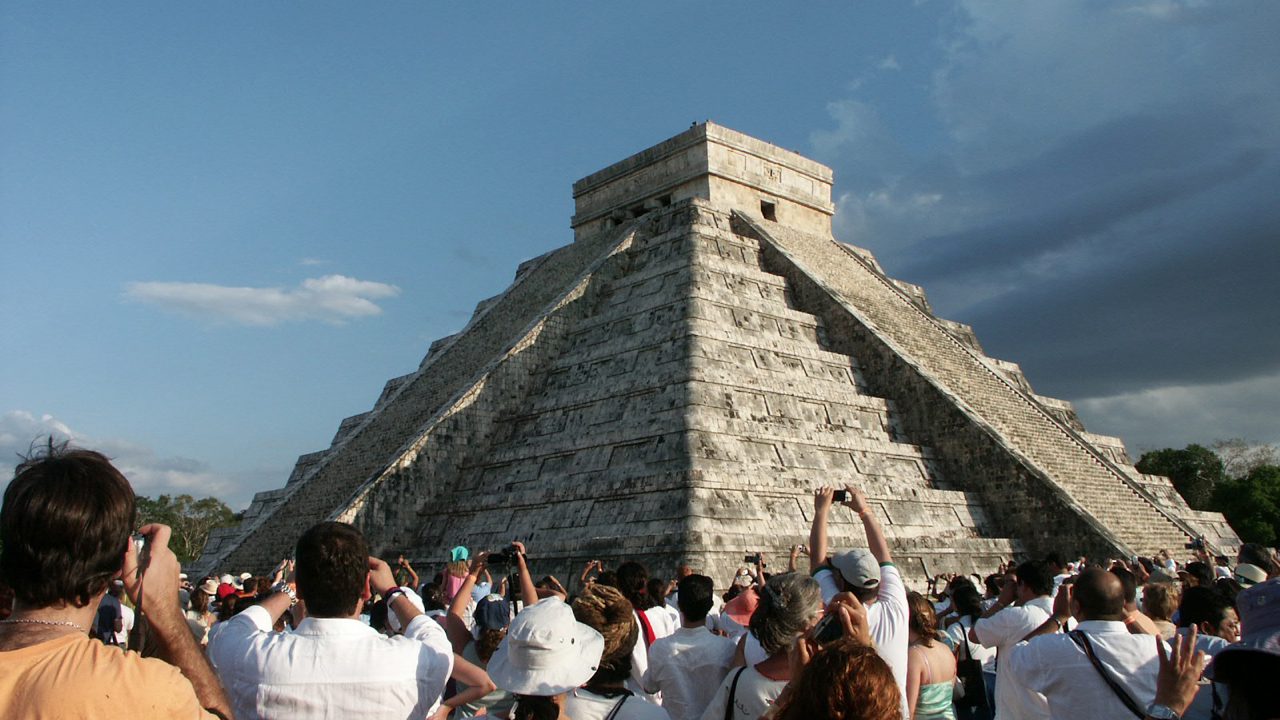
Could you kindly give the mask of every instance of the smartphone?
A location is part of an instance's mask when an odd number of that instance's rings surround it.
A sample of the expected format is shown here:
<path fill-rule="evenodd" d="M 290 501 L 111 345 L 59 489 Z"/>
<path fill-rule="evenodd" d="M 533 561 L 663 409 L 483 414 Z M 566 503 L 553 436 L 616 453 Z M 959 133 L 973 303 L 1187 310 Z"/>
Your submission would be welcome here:
<path fill-rule="evenodd" d="M 760 554 L 756 554 L 754 555 L 746 555 L 744 558 L 744 563 L 750 564 L 752 565 L 759 564 L 760 560 Z"/>
<path fill-rule="evenodd" d="M 846 490 L 835 490 L 833 494 L 833 501 L 838 502 L 844 502 L 848 501 L 849 497 L 849 492 Z"/>

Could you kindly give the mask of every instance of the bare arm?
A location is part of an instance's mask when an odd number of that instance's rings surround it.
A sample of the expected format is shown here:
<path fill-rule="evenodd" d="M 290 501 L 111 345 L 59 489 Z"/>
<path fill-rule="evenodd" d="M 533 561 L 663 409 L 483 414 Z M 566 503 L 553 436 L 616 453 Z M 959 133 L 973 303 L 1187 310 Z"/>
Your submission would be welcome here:
<path fill-rule="evenodd" d="M 411 567 L 410 563 L 406 560 L 403 566 L 406 571 L 410 574 L 411 580 L 411 587 L 415 592 L 419 592 L 420 588 L 420 579 L 415 570 Z"/>
<path fill-rule="evenodd" d="M 471 635 L 466 625 L 464 617 L 471 598 L 471 594 L 478 580 L 480 574 L 485 571 L 485 562 L 487 558 L 487 553 L 481 552 L 472 558 L 468 573 L 453 599 L 445 619 L 444 628 L 455 653 L 459 655 L 471 640 Z"/>
<path fill-rule="evenodd" d="M 922 651 L 918 648 L 911 648 L 909 652 L 906 682 L 906 696 L 908 707 L 908 718 L 914 718 L 918 704 L 923 666 L 921 662 L 921 655 Z"/>
<path fill-rule="evenodd" d="M 478 700 L 496 689 L 495 685 L 485 670 L 468 661 L 456 653 L 454 659 L 454 670 L 451 677 L 463 684 L 467 685 L 467 689 L 452 696 L 442 704 L 445 716 L 454 709 Z"/>
<path fill-rule="evenodd" d="M 820 487 L 815 491 L 814 504 L 814 516 L 811 528 L 809 542 L 810 550 L 809 559 L 810 573 L 816 572 L 826 560 L 828 548 L 827 544 L 828 540 L 827 534 L 828 513 L 833 501 L 833 489 L 828 487 Z"/>
<path fill-rule="evenodd" d="M 147 537 L 150 548 L 150 560 L 141 579 L 136 578 L 138 560 L 133 542 L 127 544 L 123 577 L 128 595 L 147 617 L 160 651 L 160 657 L 176 667 L 191 683 L 198 701 L 206 710 L 225 718 L 233 718 L 231 704 L 207 659 L 191 633 L 178 603 L 178 576 L 181 568 L 176 557 L 168 547 L 170 528 L 160 524 L 148 524 L 138 531 Z"/>
<path fill-rule="evenodd" d="M 512 545 L 518 553 L 516 559 L 520 584 L 522 602 L 527 607 L 537 603 L 539 598 L 527 566 L 525 545 L 516 540 Z"/>
<path fill-rule="evenodd" d="M 1060 587 L 1054 602 L 1052 615 L 1038 627 L 1023 637 L 1024 642 L 1040 635 L 1054 634 L 1065 630 L 1066 625 L 1071 616 L 1072 585 L 1063 583 Z"/>
<path fill-rule="evenodd" d="M 390 591 L 398 587 L 393 574 L 387 563 L 379 558 L 369 557 L 368 560 L 370 588 L 375 592 L 385 597 Z M 407 628 L 411 621 L 423 613 L 402 593 L 398 593 L 389 603 L 388 612 L 394 612 L 403 628 Z"/>
<path fill-rule="evenodd" d="M 889 546 L 878 521 L 863 492 L 850 486 L 846 486 L 846 490 L 849 494 L 849 499 L 844 504 L 856 513 L 862 521 L 867 538 L 869 550 L 879 563 L 892 563 L 892 558 Z"/>

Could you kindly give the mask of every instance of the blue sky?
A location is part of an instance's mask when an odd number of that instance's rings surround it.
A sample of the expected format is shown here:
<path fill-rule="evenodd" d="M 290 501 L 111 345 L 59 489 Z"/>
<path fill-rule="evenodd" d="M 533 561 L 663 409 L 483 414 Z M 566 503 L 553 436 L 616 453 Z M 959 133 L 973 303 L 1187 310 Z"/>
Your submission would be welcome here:
<path fill-rule="evenodd" d="M 830 164 L 836 172 L 837 238 L 872 249 L 891 275 L 924 285 L 941 316 L 972 323 L 990 354 L 1021 363 L 1037 390 L 1075 401 L 1091 431 L 1124 437 L 1132 450 L 1233 437 L 1280 443 L 1280 299 L 1274 277 L 1280 266 L 1280 43 L 1280 5 L 1261 1 L 969 2 L 539 4 L 315 3 L 40 3 L 16 1 L 0 6 L 0 308 L 6 348 L 0 359 L 0 465 L 42 433 L 55 431 L 116 456 L 143 493 L 217 494 L 239 508 L 258 490 L 281 486 L 297 455 L 326 447 L 341 418 L 369 409 L 387 379 L 414 370 L 431 341 L 461 327 L 477 302 L 505 288 L 520 261 L 571 241 L 572 181 L 704 120 L 711 119 Z"/>

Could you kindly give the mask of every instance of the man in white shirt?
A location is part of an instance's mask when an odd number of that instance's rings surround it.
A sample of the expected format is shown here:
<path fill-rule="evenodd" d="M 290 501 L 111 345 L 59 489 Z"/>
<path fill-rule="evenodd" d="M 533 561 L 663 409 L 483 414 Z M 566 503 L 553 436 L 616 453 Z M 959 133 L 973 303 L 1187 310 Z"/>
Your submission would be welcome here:
<path fill-rule="evenodd" d="M 649 666 L 643 678 L 644 689 L 650 693 L 662 693 L 663 705 L 673 720 L 696 720 L 700 718 L 732 664 L 735 648 L 733 640 L 711 633 L 706 626 L 706 617 L 713 604 L 714 590 L 712 578 L 701 575 L 687 575 L 679 581 L 678 588 L 681 625 L 673 635 L 656 640 L 649 650 Z"/>
<path fill-rule="evenodd" d="M 1149 707 L 1154 700 L 1159 663 L 1157 643 L 1163 642 L 1156 636 L 1131 634 L 1125 625 L 1124 590 L 1121 580 L 1111 573 L 1097 568 L 1083 572 L 1074 585 L 1063 585 L 1051 619 L 1045 622 L 1033 639 L 1016 644 L 1009 655 L 1001 654 L 999 679 L 1045 696 L 1051 720 L 1076 720 L 1080 718 L 1121 718 L 1135 716 L 1129 708 L 1158 717 L 1165 717 Z M 1075 632 L 1063 634 L 1060 630 L 1072 615 L 1080 620 Z M 1097 665 L 1089 658 L 1090 653 L 1097 659 Z"/>
<path fill-rule="evenodd" d="M 829 603 L 837 592 L 851 591 L 867 608 L 870 631 L 878 653 L 890 667 L 899 690 L 903 718 L 909 716 L 906 698 L 906 685 L 908 654 L 908 612 L 905 587 L 900 574 L 893 562 L 887 541 L 866 497 L 861 490 L 846 486 L 843 492 L 845 499 L 842 504 L 855 512 L 862 522 L 868 542 L 868 550 L 855 549 L 834 556 L 828 561 L 827 516 L 834 502 L 835 492 L 831 487 L 820 487 L 815 492 L 815 513 L 810 536 L 810 572 L 821 588 L 824 603 Z"/>
<path fill-rule="evenodd" d="M 970 639 L 987 647 L 997 647 L 997 666 L 995 696 L 995 720 L 1022 720 L 1026 718 L 1048 718 L 1048 709 L 1043 696 L 1028 691 L 1010 680 L 1004 669 L 1004 664 L 1014 646 L 1039 627 L 1052 615 L 1053 573 L 1046 562 L 1030 561 L 1019 566 L 1014 574 L 1007 576 L 1001 593 L 996 602 L 974 625 L 970 632 Z"/>
<path fill-rule="evenodd" d="M 396 583 L 387 563 L 369 556 L 368 546 L 358 529 L 344 523 L 322 522 L 305 532 L 296 545 L 296 594 L 306 604 L 307 616 L 292 633 L 272 633 L 273 624 L 294 601 L 291 589 L 282 582 L 269 597 L 232 618 L 210 642 L 208 653 L 232 701 L 237 718 L 292 717 L 423 718 L 435 711 L 454 664 L 451 645 L 441 625 L 423 615 Z M 404 636 L 385 637 L 358 620 L 371 589 L 384 597 L 404 628 Z"/>

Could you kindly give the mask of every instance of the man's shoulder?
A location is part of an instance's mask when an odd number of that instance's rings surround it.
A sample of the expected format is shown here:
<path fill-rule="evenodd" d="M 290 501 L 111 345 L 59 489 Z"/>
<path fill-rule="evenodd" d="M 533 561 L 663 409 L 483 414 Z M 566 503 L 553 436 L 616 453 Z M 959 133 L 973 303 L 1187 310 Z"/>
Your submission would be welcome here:
<path fill-rule="evenodd" d="M 86 703 L 108 702 L 121 707 L 154 709 L 150 716 L 194 716 L 200 709 L 193 688 L 177 668 L 156 658 L 145 658 L 133 651 L 122 651 L 85 637 L 51 647 L 43 656 L 48 661 L 30 664 L 22 679 L 24 696 L 30 701 L 34 699 L 47 709 L 61 709 L 70 714 Z"/>

